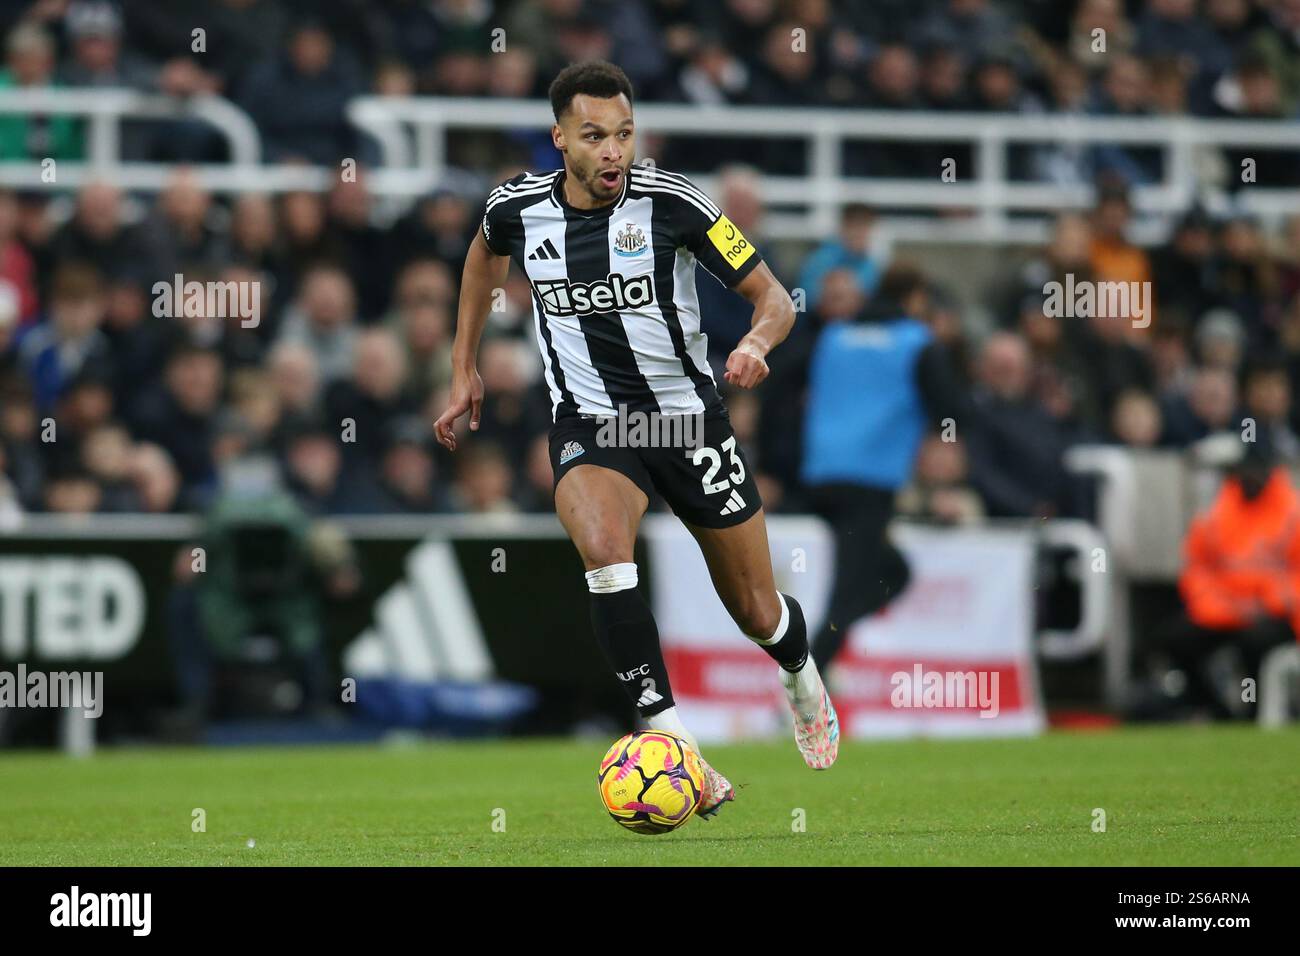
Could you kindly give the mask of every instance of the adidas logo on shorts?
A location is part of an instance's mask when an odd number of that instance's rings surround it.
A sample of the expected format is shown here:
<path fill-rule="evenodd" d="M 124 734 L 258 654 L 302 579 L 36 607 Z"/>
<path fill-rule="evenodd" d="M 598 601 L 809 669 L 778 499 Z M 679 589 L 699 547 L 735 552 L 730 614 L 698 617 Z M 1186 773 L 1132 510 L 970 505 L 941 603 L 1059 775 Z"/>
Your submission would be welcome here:
<path fill-rule="evenodd" d="M 578 441 L 569 441 L 563 447 L 559 460 L 561 465 L 565 464 L 572 459 L 581 455 L 586 451 Z"/>
<path fill-rule="evenodd" d="M 719 514 L 725 516 L 740 511 L 746 506 L 746 502 L 737 491 L 733 489 L 726 505 L 720 510 Z"/>

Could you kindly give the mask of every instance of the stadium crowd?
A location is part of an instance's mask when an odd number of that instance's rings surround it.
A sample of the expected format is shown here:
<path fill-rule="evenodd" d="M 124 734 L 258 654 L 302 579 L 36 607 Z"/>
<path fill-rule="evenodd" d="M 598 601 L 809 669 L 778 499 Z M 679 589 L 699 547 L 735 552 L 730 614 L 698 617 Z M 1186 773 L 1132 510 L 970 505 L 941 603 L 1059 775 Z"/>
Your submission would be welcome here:
<path fill-rule="evenodd" d="M 71 194 L 0 191 L 0 518 L 27 512 L 179 512 L 206 508 L 226 463 L 251 455 L 272 456 L 301 504 L 313 515 L 550 510 L 549 405 L 533 340 L 529 287 L 513 271 L 478 359 L 487 394 L 481 431 L 453 457 L 431 441 L 430 423 L 444 408 L 460 268 L 481 211 L 483 188 L 517 168 L 557 167 L 550 141 L 521 133 L 458 144 L 457 160 L 483 174 L 472 190 L 455 183 L 424 197 L 394 223 L 381 225 L 365 173 L 366 149 L 343 118 L 344 103 L 362 93 L 538 97 L 560 63 L 607 55 L 628 70 L 644 99 L 855 107 L 1291 117 L 1300 105 L 1300 0 L 1177 0 L 1056 2 L 745 0 L 703 5 L 669 0 L 494 2 L 350 2 L 40 0 L 0 3 L 6 62 L 0 87 L 128 86 L 180 95 L 211 90 L 233 98 L 256 119 L 272 161 L 326 163 L 360 156 L 362 174 L 321 194 L 212 196 L 182 164 L 159 195 L 131 195 L 102 180 Z M 1216 219 L 1192 209 L 1154 249 L 1132 244 L 1129 187 L 1158 174 L 1141 149 L 1043 150 L 1021 156 L 1024 176 L 1099 183 L 1095 208 L 1058 217 L 1049 243 L 1008 267 L 984 298 L 995 325 L 977 335 L 962 303 L 935 281 L 924 317 L 980 407 L 980 434 L 923 445 L 914 482 L 899 499 L 903 513 L 949 523 L 1004 516 L 1080 514 L 1087 506 L 1061 461 L 1065 448 L 1084 442 L 1181 448 L 1251 417 L 1283 457 L 1300 457 L 1294 388 L 1300 369 L 1300 217 L 1274 235 L 1244 215 Z M 800 430 L 808 348 L 826 321 L 862 313 L 891 264 L 872 255 L 873 210 L 847 206 L 837 235 L 797 258 L 764 241 L 762 174 L 787 169 L 788 157 L 748 151 L 753 167 L 730 163 L 743 145 L 691 143 L 692 169 L 721 170 L 718 202 L 808 303 L 760 390 L 726 395 L 734 428 L 757 467 L 770 510 L 802 510 Z M 1151 324 L 1045 315 L 1043 286 L 1069 275 L 1076 281 L 1151 281 L 1156 303 Z M 256 325 L 206 314 L 158 314 L 154 283 L 185 281 L 260 282 L 262 312 Z M 0 117 L 0 160 L 80 157 L 83 131 L 71 119 Z M 748 323 L 748 305 L 702 274 L 700 296 L 715 374 Z M 138 159 L 220 159 L 204 132 L 181 123 L 136 128 L 124 146 Z M 864 144 L 845 153 L 846 172 L 883 175 L 917 167 L 907 145 Z M 1300 162 L 1261 164 L 1261 183 L 1283 184 L 1300 175 Z M 791 56 L 791 29 L 807 30 L 807 54 Z M 206 53 L 191 53 L 191 30 L 207 28 Z M 495 23 L 509 37 L 505 53 L 490 52 Z M 1108 53 L 1092 52 L 1095 26 L 1106 30 Z"/>

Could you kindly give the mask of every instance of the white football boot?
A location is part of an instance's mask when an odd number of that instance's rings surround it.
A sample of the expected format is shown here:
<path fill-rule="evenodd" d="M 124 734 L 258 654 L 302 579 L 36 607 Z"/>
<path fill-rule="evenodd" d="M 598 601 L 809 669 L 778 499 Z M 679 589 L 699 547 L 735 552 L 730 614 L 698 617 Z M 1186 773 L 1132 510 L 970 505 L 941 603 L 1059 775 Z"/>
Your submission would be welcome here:
<path fill-rule="evenodd" d="M 839 727 L 836 710 L 810 656 L 801 671 L 794 675 L 782 668 L 777 668 L 794 718 L 794 732 L 797 745 L 807 765 L 816 770 L 828 769 L 835 761 L 838 755 Z"/>

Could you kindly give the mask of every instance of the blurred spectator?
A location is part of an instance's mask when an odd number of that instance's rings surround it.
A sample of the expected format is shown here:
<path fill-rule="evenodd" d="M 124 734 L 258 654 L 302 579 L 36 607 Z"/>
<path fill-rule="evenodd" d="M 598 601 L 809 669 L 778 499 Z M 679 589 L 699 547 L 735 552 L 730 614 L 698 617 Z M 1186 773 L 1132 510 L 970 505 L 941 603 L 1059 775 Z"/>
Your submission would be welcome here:
<path fill-rule="evenodd" d="M 1102 117 L 1139 118 L 1151 113 L 1150 71 L 1146 63 L 1134 55 L 1120 54 L 1108 57 L 1102 82 L 1093 103 L 1091 112 Z M 1144 184 L 1158 181 L 1162 178 L 1161 153 L 1157 147 L 1103 144 L 1093 147 L 1090 154 L 1091 171 L 1093 178 L 1104 178 L 1113 183 Z"/>
<path fill-rule="evenodd" d="M 1091 226 L 1086 218 L 1076 213 L 1067 212 L 1058 215 L 1053 223 L 1049 242 L 1042 251 L 1016 267 L 1014 272 L 1000 280 L 1000 288 L 993 294 L 1003 324 L 1009 324 L 1018 318 L 1026 301 L 1032 298 L 1042 303 L 1048 283 L 1058 282 L 1064 285 L 1072 275 L 1074 284 L 1092 279 L 1091 250 Z"/>
<path fill-rule="evenodd" d="M 1149 106 L 1152 112 L 1164 116 L 1179 116 L 1187 113 L 1189 104 L 1189 71 L 1184 62 L 1172 57 L 1153 57 L 1149 62 Z"/>
<path fill-rule="evenodd" d="M 808 29 L 802 22 L 776 22 L 764 37 L 752 84 L 752 93 L 760 102 L 773 105 L 806 106 L 826 105 L 824 66 L 821 61 L 815 39 L 810 39 L 803 48 L 796 48 L 793 38 L 797 29 Z M 774 167 L 764 161 L 764 168 L 775 173 L 783 171 L 780 166 Z"/>
<path fill-rule="evenodd" d="M 867 82 L 863 106 L 875 110 L 913 110 L 921 107 L 919 63 L 911 47 L 901 44 L 879 46 L 867 69 Z M 924 169 L 931 152 L 925 145 L 895 141 L 849 141 L 843 145 L 844 169 L 848 175 L 890 178 L 907 178 L 916 176 L 917 170 Z"/>
<path fill-rule="evenodd" d="M 106 0 L 75 0 L 68 7 L 64 22 L 65 33 L 70 43 L 71 60 L 58 71 L 62 83 L 70 86 L 115 88 L 124 87 L 145 90 L 154 82 L 153 72 L 142 58 L 131 52 L 122 50 L 122 19 L 117 7 Z"/>
<path fill-rule="evenodd" d="M 747 300 L 726 286 L 701 265 L 696 265 L 696 285 L 702 331 L 708 336 L 710 357 L 714 363 L 723 362 L 739 341 L 752 327 L 753 307 Z M 781 276 L 783 271 L 771 243 L 766 240 L 763 227 L 764 205 L 762 175 L 756 168 L 746 165 L 734 165 L 720 170 L 717 198 L 720 209 L 756 247 L 764 250 L 764 257 L 774 274 Z"/>
<path fill-rule="evenodd" d="M 1212 223 L 1206 212 L 1197 206 L 1184 215 L 1176 225 L 1167 245 L 1158 249 L 1152 256 L 1152 272 L 1158 307 L 1163 311 L 1170 308 L 1180 310 L 1194 318 L 1214 303 L 1217 289 L 1214 262 L 1215 244 Z"/>
<path fill-rule="evenodd" d="M 1066 441 L 1058 423 L 1030 397 L 1030 354 L 1022 337 L 1006 332 L 994 334 L 985 344 L 977 367 L 976 405 L 980 412 L 979 427 L 964 430 L 969 452 L 971 483 L 981 495 L 991 517 L 1053 517 L 1071 513 L 1073 503 L 1062 459 Z"/>
<path fill-rule="evenodd" d="M 714 106 L 746 102 L 752 98 L 751 86 L 752 78 L 750 70 L 743 60 L 729 49 L 720 36 L 713 34 L 706 34 L 696 38 L 690 50 L 690 57 L 679 75 L 680 95 L 693 104 Z"/>
<path fill-rule="evenodd" d="M 532 389 L 527 370 L 533 347 L 515 339 L 495 338 L 484 342 L 480 348 L 478 367 L 486 391 L 481 413 L 479 436 L 493 442 L 503 450 L 515 469 L 522 466 L 531 437 L 539 431 L 549 428 L 548 417 L 537 410 L 547 408 L 548 402 Z"/>
<path fill-rule="evenodd" d="M 21 340 L 20 346 L 23 363 L 34 389 L 37 406 L 44 412 L 49 411 L 72 381 L 83 372 L 111 380 L 113 372 L 109 342 L 100 328 L 105 312 L 104 288 L 99 274 L 84 265 L 70 264 L 60 268 L 53 281 L 48 319 L 30 328 Z"/>
<path fill-rule="evenodd" d="M 1168 395 L 1185 394 L 1190 387 L 1194 373 L 1194 369 L 1188 338 L 1189 325 L 1184 312 L 1172 308 L 1164 310 L 1161 323 L 1152 336 L 1149 357 L 1154 376 L 1153 393 L 1158 400 Z"/>
<path fill-rule="evenodd" d="M 341 248 L 341 262 L 346 265 L 357 293 L 358 309 L 364 319 L 373 320 L 386 310 L 393 277 L 393 250 L 390 244 L 391 233 L 372 224 L 371 219 L 372 198 L 367 188 L 366 174 L 358 169 L 354 180 L 336 182 L 329 195 L 328 229 L 336 238 Z"/>
<path fill-rule="evenodd" d="M 0 160 L 9 160 L 80 159 L 82 154 L 82 134 L 80 120 L 64 114 L 8 114 L 0 117 Z M 41 89 L 56 86 L 54 75 L 56 52 L 54 42 L 44 30 L 34 24 L 20 24 L 9 33 L 5 41 L 6 67 L 0 71 L 0 89 Z"/>
<path fill-rule="evenodd" d="M 1137 24 L 1138 34 L 1136 52 L 1146 57 L 1169 55 L 1177 57 L 1188 71 L 1203 69 L 1215 74 L 1225 66 L 1223 48 L 1206 23 L 1198 15 L 1198 0 L 1147 0 Z"/>
<path fill-rule="evenodd" d="M 25 324 L 34 320 L 39 306 L 35 260 L 19 238 L 19 206 L 13 193 L 6 190 L 0 190 L 0 283 L 6 283 L 3 304 L 0 308 L 0 312 L 7 313 L 12 310 L 14 324 Z M 0 355 L 5 350 L 0 346 Z"/>
<path fill-rule="evenodd" d="M 438 189 L 420 200 L 412 210 L 394 228 L 394 249 L 399 250 L 400 262 L 405 264 L 417 259 L 431 258 L 443 262 L 458 276 L 474 230 L 478 228 L 479 220 L 471 214 L 469 203 L 457 192 L 450 189 Z"/>
<path fill-rule="evenodd" d="M 874 213 L 868 206 L 858 203 L 845 204 L 841 213 L 839 235 L 818 247 L 806 259 L 799 277 L 799 286 L 804 292 L 808 310 L 816 310 L 823 293 L 822 283 L 828 273 L 834 270 L 845 270 L 851 275 L 863 296 L 869 296 L 875 291 L 883 265 L 873 254 L 871 241 Z"/>
<path fill-rule="evenodd" d="M 273 60 L 253 65 L 237 98 L 258 124 L 268 156 L 273 160 L 301 158 L 317 164 L 336 166 L 342 158 L 357 156 L 357 139 L 345 115 L 346 101 L 363 92 L 364 83 L 348 52 L 337 47 L 331 34 L 320 23 L 299 19 L 290 32 L 284 52 Z"/>
<path fill-rule="evenodd" d="M 1247 443 L 1245 456 L 1225 480 L 1213 504 L 1193 521 L 1185 543 L 1185 566 L 1178 582 L 1186 616 L 1158 632 L 1150 650 L 1151 658 L 1164 658 L 1184 674 L 1186 690 L 1180 697 L 1185 704 L 1210 708 L 1217 717 L 1231 717 L 1233 709 L 1225 703 L 1225 690 L 1236 695 L 1240 687 L 1218 688 L 1207 671 L 1208 658 L 1221 648 L 1232 648 L 1239 654 L 1246 676 L 1257 679 L 1262 658 L 1275 646 L 1295 642 L 1300 631 L 1300 538 L 1294 531 L 1300 521 L 1300 501 L 1285 469 L 1277 467 L 1267 442 Z"/>
<path fill-rule="evenodd" d="M 188 344 L 177 347 L 169 358 L 163 381 L 142 395 L 128 415 L 137 436 L 166 450 L 178 469 L 187 502 L 201 501 L 214 490 L 215 468 L 212 450 L 223 391 L 224 376 L 221 360 L 212 350 Z"/>
<path fill-rule="evenodd" d="M 1214 309 L 1202 316 L 1196 327 L 1194 344 L 1199 361 L 1206 365 L 1227 370 L 1235 374 L 1242 362 L 1246 346 L 1246 330 L 1239 316 L 1229 309 Z"/>
<path fill-rule="evenodd" d="M 1249 344 L 1255 348 L 1272 348 L 1276 341 L 1276 328 L 1279 321 L 1279 284 L 1275 263 L 1267 256 L 1259 224 L 1246 216 L 1238 216 L 1225 223 L 1219 237 L 1219 254 L 1216 260 L 1217 301 L 1244 320 Z"/>
<path fill-rule="evenodd" d="M 21 523 L 24 509 L 21 497 L 15 484 L 6 474 L 8 465 L 4 440 L 0 440 L 0 531 L 10 531 L 17 528 Z"/>
<path fill-rule="evenodd" d="M 512 473 L 509 460 L 500 447 L 490 441 L 481 441 L 465 446 L 457 455 L 457 473 L 451 493 L 451 502 L 454 510 L 464 513 L 479 514 L 516 512 L 520 509 L 511 497 Z"/>
<path fill-rule="evenodd" d="M 324 200 L 320 195 L 303 191 L 285 193 L 281 199 L 279 214 L 282 237 L 282 252 L 275 275 L 281 299 L 290 298 L 300 292 L 299 285 L 305 273 L 314 267 L 326 263 L 337 263 L 342 257 L 340 244 L 329 231 Z"/>
<path fill-rule="evenodd" d="M 1003 44 L 1014 35 L 1014 27 L 1006 13 L 990 0 L 940 0 L 935 9 L 917 28 L 916 35 L 919 42 L 943 43 L 955 47 L 969 60 L 973 60 L 994 47 Z"/>
<path fill-rule="evenodd" d="M 318 421 L 302 420 L 290 428 L 284 437 L 283 456 L 284 478 L 287 486 L 297 502 L 308 514 L 331 515 L 354 513 L 368 513 L 372 510 L 368 496 L 345 477 L 339 431 Z"/>
<path fill-rule="evenodd" d="M 1009 51 L 1000 48 L 991 48 L 982 54 L 976 62 L 972 75 L 973 99 L 972 106 L 976 111 L 1014 113 L 1036 113 L 1042 111 L 1042 103 L 1034 94 L 1024 89 L 1017 60 Z M 1016 178 L 1025 178 L 1017 174 Z"/>
<path fill-rule="evenodd" d="M 314 352 L 303 343 L 285 342 L 276 346 L 270 351 L 267 362 L 271 380 L 278 402 L 286 418 L 308 419 L 319 410 L 321 391 L 319 369 Z"/>
<path fill-rule="evenodd" d="M 142 443 L 137 445 L 131 454 L 129 473 L 143 512 L 163 514 L 179 510 L 182 503 L 182 484 L 181 477 L 167 452 L 156 444 Z M 187 507 L 194 508 L 195 504 L 186 502 Z"/>
<path fill-rule="evenodd" d="M 42 490 L 46 467 L 39 439 L 39 418 L 29 387 L 24 379 L 12 378 L 7 381 L 0 379 L 0 446 L 4 447 L 6 473 L 13 484 L 20 503 L 26 510 L 39 510 L 42 502 Z"/>
<path fill-rule="evenodd" d="M 112 392 L 109 379 L 100 377 L 92 372 L 84 372 L 72 381 L 54 409 L 54 418 L 58 426 L 57 440 L 52 441 L 48 447 L 49 457 L 58 462 L 69 463 L 76 460 L 76 451 L 89 433 L 109 422 L 114 412 Z"/>
<path fill-rule="evenodd" d="M 126 223 L 121 194 L 116 188 L 104 182 L 90 182 L 78 193 L 75 213 L 51 238 L 51 252 L 57 261 L 79 260 L 89 263 L 106 275 L 124 274 L 149 261 L 149 249 L 142 241 L 138 227 Z"/>
<path fill-rule="evenodd" d="M 549 450 L 549 441 L 547 435 L 543 433 L 534 437 L 529 445 L 525 459 L 524 474 L 525 485 L 520 494 L 523 510 L 531 512 L 550 513 L 554 512 L 554 479 Z"/>
<path fill-rule="evenodd" d="M 797 315 L 795 324 L 785 342 L 768 356 L 770 373 L 759 394 L 762 426 L 759 431 L 757 459 L 766 474 L 783 487 L 783 496 L 797 501 L 803 452 L 804 396 L 808 381 L 809 365 L 820 331 L 832 323 L 852 320 L 864 311 L 868 299 L 860 288 L 858 276 L 850 269 L 835 268 L 826 273 L 821 281 L 822 294 L 815 313 Z"/>
<path fill-rule="evenodd" d="M 979 496 L 968 483 L 967 464 L 964 446 L 959 441 L 945 441 L 936 435 L 929 435 L 919 450 L 914 479 L 900 491 L 897 500 L 897 512 L 902 517 L 925 522 L 951 526 L 976 524 L 985 518 L 984 506 Z"/>
<path fill-rule="evenodd" d="M 18 335 L 20 303 L 18 295 L 13 285 L 5 280 L 0 280 L 0 383 L 22 374 L 19 355 L 16 346 Z"/>
<path fill-rule="evenodd" d="M 1118 317 L 1095 316 L 1075 321 L 1082 323 L 1071 327 L 1075 359 L 1082 368 L 1097 409 L 1104 415 L 1109 416 L 1118 397 L 1125 389 L 1136 388 L 1149 393 L 1155 388 L 1155 371 L 1151 361 L 1148 342 L 1134 342 L 1129 321 Z"/>
<path fill-rule="evenodd" d="M 1222 368 L 1207 366 L 1196 370 L 1187 394 L 1167 398 L 1163 411 L 1165 433 L 1163 443 L 1176 447 L 1186 447 L 1212 434 L 1237 427 L 1239 423 L 1233 419 L 1237 408 L 1237 390 L 1235 377 L 1231 372 Z"/>
<path fill-rule="evenodd" d="M 1266 22 L 1264 11 L 1250 0 L 1205 0 L 1204 13 L 1208 26 L 1214 35 L 1215 48 L 1204 65 L 1203 74 L 1207 74 L 1200 85 L 1207 86 L 1232 65 L 1234 51 L 1244 48 L 1248 41 Z"/>
<path fill-rule="evenodd" d="M 328 384 L 348 376 L 354 368 L 353 354 L 358 333 L 355 311 L 355 297 L 351 281 L 341 267 L 322 265 L 312 269 L 303 277 L 299 298 L 283 320 L 278 342 L 305 345 L 313 354 L 318 372 L 323 382 Z"/>
<path fill-rule="evenodd" d="M 99 509 L 102 498 L 101 489 L 92 476 L 80 468 L 71 467 L 54 473 L 46 480 L 44 491 L 44 509 L 51 513 L 74 515 L 86 515 L 95 513 Z"/>
<path fill-rule="evenodd" d="M 851 622 L 880 609 L 906 586 L 911 574 L 904 557 L 886 536 L 898 490 L 910 479 L 923 437 L 929 428 L 948 428 L 957 423 L 973 424 L 965 396 L 949 370 L 944 352 L 918 317 L 926 312 L 928 293 L 922 272 L 901 262 L 885 272 L 878 294 L 867 311 L 849 321 L 832 322 L 820 333 L 810 361 L 804 430 L 803 484 L 808 488 L 813 508 L 829 523 L 835 535 L 834 576 L 827 614 L 810 645 L 818 667 L 824 673 L 842 647 Z"/>
<path fill-rule="evenodd" d="M 1279 358 L 1261 357 L 1252 362 L 1245 374 L 1243 393 L 1247 424 L 1254 422 L 1255 440 L 1268 446 L 1275 458 L 1284 462 L 1300 462 L 1300 441 L 1292 430 L 1289 423 L 1292 400 L 1290 382 L 1285 365 Z"/>
<path fill-rule="evenodd" d="M 450 351 L 454 286 L 448 269 L 441 261 L 424 260 L 411 263 L 400 273 L 395 292 L 395 310 L 389 319 L 388 326 L 399 338 L 410 365 L 410 388 L 418 401 L 424 402 L 431 393 L 451 383 L 451 358 Z"/>
<path fill-rule="evenodd" d="M 379 465 L 381 489 L 384 496 L 382 507 L 385 512 L 420 514 L 440 513 L 447 510 L 446 491 L 438 482 L 436 466 L 432 451 L 433 439 L 431 430 L 425 422 L 416 416 L 394 419 L 388 426 L 385 445 Z"/>
<path fill-rule="evenodd" d="M 1074 9 L 1067 44 L 1068 54 L 1091 73 L 1096 73 L 1105 67 L 1113 55 L 1131 50 L 1136 42 L 1136 31 L 1125 15 L 1124 0 L 1081 0 Z"/>
<path fill-rule="evenodd" d="M 132 441 L 127 429 L 118 423 L 105 423 L 87 434 L 82 445 L 82 463 L 87 473 L 97 481 L 101 490 L 100 510 L 115 513 L 130 513 L 144 510 L 139 496 L 131 480 L 132 454 Z"/>
<path fill-rule="evenodd" d="M 1217 115 L 1252 120 L 1295 120 L 1299 109 L 1293 93 L 1289 98 L 1284 89 L 1283 72 L 1287 67 L 1254 46 L 1240 52 L 1231 71 L 1223 75 L 1212 91 Z M 1253 146 L 1246 148 L 1228 146 L 1223 150 L 1227 169 L 1225 186 L 1232 191 L 1255 184 L 1274 187 L 1300 186 L 1300 151 Z M 1300 77 L 1300 67 L 1295 73 Z"/>
<path fill-rule="evenodd" d="M 1130 389 L 1121 393 L 1115 401 L 1111 416 L 1111 431 L 1114 442 L 1133 449 L 1155 448 L 1162 434 L 1162 420 L 1159 406 L 1149 393 L 1136 389 Z"/>
<path fill-rule="evenodd" d="M 1031 358 L 1030 395 L 1063 429 L 1066 439 L 1079 440 L 1102 431 L 1104 419 L 1103 397 L 1080 350 L 1080 333 L 1076 326 L 1066 326 L 1073 320 L 1045 314 L 1042 292 L 1027 294 L 1021 305 L 1018 330 L 1029 349 Z"/>
<path fill-rule="evenodd" d="M 238 369 L 231 373 L 228 391 L 230 398 L 229 404 L 223 415 L 228 434 L 239 437 L 237 442 L 228 441 L 228 447 L 220 457 L 231 457 L 269 450 L 283 421 L 283 408 L 280 395 L 269 371 L 259 367 Z"/>
<path fill-rule="evenodd" d="M 171 344 L 178 336 L 178 331 L 167 318 L 154 316 L 149 297 L 142 282 L 129 274 L 113 277 L 109 284 L 102 331 L 107 341 L 115 376 L 115 404 L 120 410 L 131 407 L 141 392 L 153 384 L 161 373 Z"/>
<path fill-rule="evenodd" d="M 1259 29 L 1248 41 L 1251 52 L 1256 55 L 1266 64 L 1279 87 L 1279 104 L 1283 115 L 1293 117 L 1300 108 L 1300 0 L 1274 0 L 1266 8 L 1270 23 Z"/>
<path fill-rule="evenodd" d="M 968 109 L 967 64 L 955 45 L 935 43 L 928 46 L 924 55 L 920 71 L 921 77 L 921 95 L 925 109 L 939 111 L 954 111 Z M 959 161 L 957 166 L 961 168 L 967 165 Z M 950 151 L 944 155 L 952 155 Z"/>
<path fill-rule="evenodd" d="M 172 173 L 153 210 L 153 214 L 143 227 L 143 239 L 148 248 L 148 259 L 157 269 L 154 278 L 170 281 L 176 273 L 217 269 L 229 259 L 229 252 L 224 232 L 216 227 L 211 195 L 203 188 L 194 172 L 181 166 Z"/>
<path fill-rule="evenodd" d="M 1151 281 L 1151 265 L 1146 252 L 1131 242 L 1127 234 L 1131 224 L 1132 210 L 1127 188 L 1120 180 L 1104 179 L 1098 186 L 1098 197 L 1092 220 L 1092 239 L 1090 255 L 1093 277 L 1097 282 L 1133 282 L 1142 283 Z M 1158 322 L 1158 317 L 1151 314 L 1154 310 L 1148 302 L 1148 319 Z M 1125 323 L 1128 328 L 1134 328 L 1131 324 Z"/>
<path fill-rule="evenodd" d="M 385 328 L 373 328 L 360 333 L 355 340 L 350 377 L 327 385 L 324 399 L 326 416 L 331 423 L 337 422 L 344 435 L 344 458 L 349 467 L 373 468 L 378 462 L 386 440 L 389 424 L 398 417 L 416 414 L 418 407 L 407 383 L 407 358 L 396 336 Z"/>

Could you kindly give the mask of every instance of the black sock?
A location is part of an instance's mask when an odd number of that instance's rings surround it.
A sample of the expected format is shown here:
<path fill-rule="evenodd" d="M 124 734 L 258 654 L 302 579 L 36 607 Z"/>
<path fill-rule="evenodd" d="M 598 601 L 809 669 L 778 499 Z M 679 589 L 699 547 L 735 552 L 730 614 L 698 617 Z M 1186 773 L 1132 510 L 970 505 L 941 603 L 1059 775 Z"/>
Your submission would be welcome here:
<path fill-rule="evenodd" d="M 801 670 L 809 655 L 806 622 L 800 605 L 792 596 L 781 593 L 788 609 L 788 620 L 786 629 L 782 637 L 774 644 L 760 644 L 764 651 L 787 672 L 796 673 Z"/>
<path fill-rule="evenodd" d="M 649 605 L 636 587 L 610 592 L 591 593 L 591 615 L 594 633 L 625 692 L 642 717 L 648 717 L 674 706 L 666 666 L 664 662 L 656 623 Z"/>

